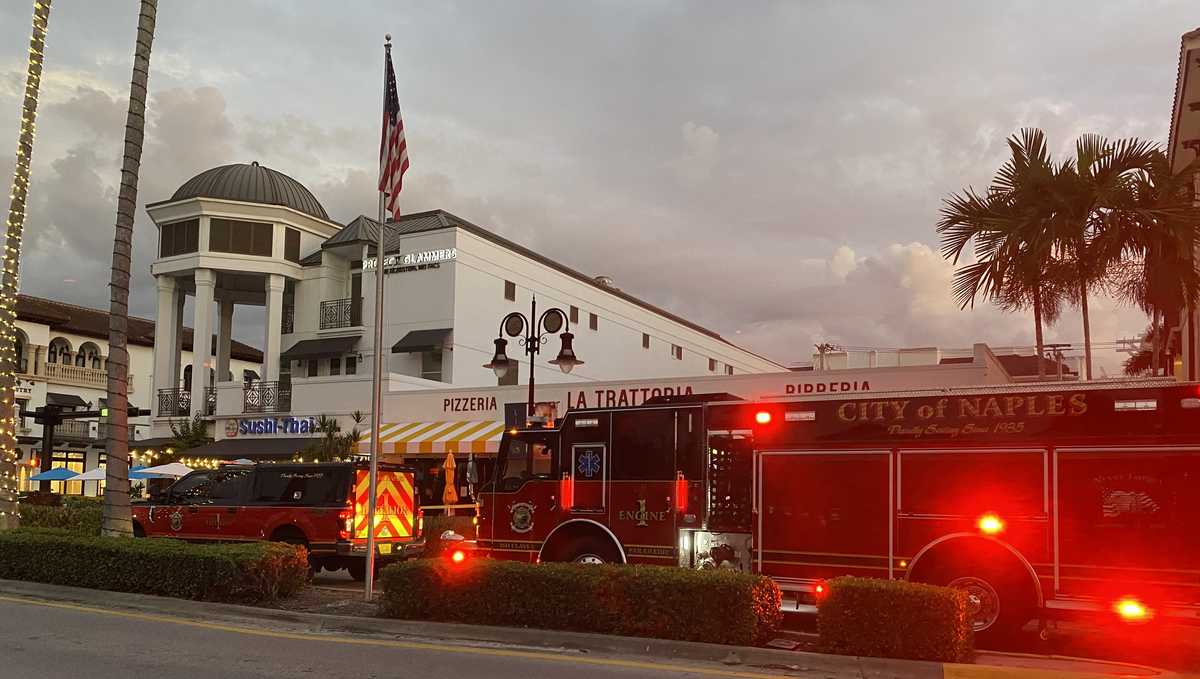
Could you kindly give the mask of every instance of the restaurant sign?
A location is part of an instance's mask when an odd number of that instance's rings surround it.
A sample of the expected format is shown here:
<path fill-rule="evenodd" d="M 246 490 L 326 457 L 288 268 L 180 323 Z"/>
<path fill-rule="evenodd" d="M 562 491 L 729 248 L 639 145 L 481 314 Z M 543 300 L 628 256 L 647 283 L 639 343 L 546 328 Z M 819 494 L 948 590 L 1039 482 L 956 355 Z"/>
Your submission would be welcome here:
<path fill-rule="evenodd" d="M 231 438 L 242 435 L 307 434 L 318 433 L 316 417 L 299 417 L 287 416 L 280 417 L 248 418 L 228 421 L 226 427 L 226 436 Z"/>
<path fill-rule="evenodd" d="M 452 248 L 385 255 L 383 262 L 385 274 L 403 272 L 433 268 L 439 268 L 441 263 L 457 260 L 457 248 Z M 376 271 L 377 258 L 370 257 L 363 260 L 362 268 L 364 272 Z"/>

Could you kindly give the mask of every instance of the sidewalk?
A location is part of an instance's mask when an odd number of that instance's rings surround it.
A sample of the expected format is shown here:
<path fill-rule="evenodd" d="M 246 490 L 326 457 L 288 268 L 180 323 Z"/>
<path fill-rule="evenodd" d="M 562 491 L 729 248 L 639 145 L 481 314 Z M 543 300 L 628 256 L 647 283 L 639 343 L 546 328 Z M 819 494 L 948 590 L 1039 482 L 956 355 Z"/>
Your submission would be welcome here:
<path fill-rule="evenodd" d="M 764 670 L 781 676 L 811 676 L 864 679 L 1052 679 L 1097 679 L 1103 677 L 1160 677 L 1170 679 L 1181 676 L 1135 665 L 1005 654 L 981 653 L 975 665 L 964 665 L 816 654 L 801 652 L 530 629 L 481 626 L 310 613 L 163 598 L 0 579 L 0 596 L 75 604 L 85 607 L 132 612 L 220 627 L 229 631 L 274 631 L 327 638 L 335 636 L 487 648 L 538 651 L 594 657 L 632 657 L 670 663 L 683 661 L 720 664 L 751 677 Z"/>

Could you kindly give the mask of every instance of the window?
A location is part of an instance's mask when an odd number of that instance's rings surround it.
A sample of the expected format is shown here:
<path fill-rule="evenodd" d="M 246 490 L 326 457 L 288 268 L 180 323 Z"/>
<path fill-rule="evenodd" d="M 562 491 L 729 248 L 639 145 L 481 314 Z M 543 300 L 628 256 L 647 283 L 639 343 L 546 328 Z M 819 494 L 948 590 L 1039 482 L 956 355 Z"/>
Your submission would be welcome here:
<path fill-rule="evenodd" d="M 436 381 L 442 381 L 442 377 L 443 355 L 441 351 L 426 351 L 421 353 L 422 368 L 421 377 L 424 379 Z"/>
<path fill-rule="evenodd" d="M 334 376 L 341 374 L 341 357 L 334 357 L 330 358 L 329 367 L 329 375 Z"/>
<path fill-rule="evenodd" d="M 345 359 L 345 375 L 352 375 L 356 374 L 356 356 L 346 356 Z"/>
<path fill-rule="evenodd" d="M 316 377 L 318 374 L 318 359 L 308 359 L 307 364 L 307 377 Z"/>
<path fill-rule="evenodd" d="M 47 363 L 59 363 L 67 365 L 71 364 L 71 351 L 70 344 L 64 339 L 60 337 L 52 340 L 48 348 L 47 359 Z"/>
<path fill-rule="evenodd" d="M 717 369 L 717 360 L 710 358 L 708 361 L 708 370 L 711 372 L 715 372 Z"/>
<path fill-rule="evenodd" d="M 20 415 L 20 411 L 28 409 L 29 401 L 26 399 L 18 399 L 15 414 L 17 418 L 19 427 L 23 429 L 27 427 L 27 418 Z"/>
<path fill-rule="evenodd" d="M 499 484 L 499 490 L 510 492 L 517 490 L 529 479 L 550 479 L 554 477 L 553 463 L 556 452 L 556 438 L 548 436 L 532 439 L 510 439 L 504 458 Z"/>
<path fill-rule="evenodd" d="M 198 471 L 187 475 L 170 487 L 168 502 L 174 504 L 191 504 L 207 499 L 215 471 Z"/>
<path fill-rule="evenodd" d="M 642 335 L 642 346 L 645 350 L 650 348 L 650 336 L 644 332 Z"/>
<path fill-rule="evenodd" d="M 594 313 L 589 313 L 589 328 L 592 330 L 598 330 L 598 316 Z"/>
<path fill-rule="evenodd" d="M 260 469 L 256 475 L 254 488 L 251 494 L 254 502 L 268 504 L 336 505 L 346 502 L 350 484 L 349 466 L 338 468 L 288 467 L 277 465 L 281 468 Z"/>
<path fill-rule="evenodd" d="M 572 305 L 569 309 L 570 323 L 575 324 L 579 323 L 579 307 Z"/>
<path fill-rule="evenodd" d="M 196 252 L 198 247 L 199 218 L 174 223 L 164 224 L 160 228 L 160 257 L 167 257 Z"/>
<path fill-rule="evenodd" d="M 62 467 L 81 474 L 84 470 L 86 456 L 85 452 L 63 451 L 54 451 L 51 456 L 51 469 Z M 51 482 L 51 492 L 68 495 L 83 495 L 83 482 L 77 481 Z"/>
<path fill-rule="evenodd" d="M 89 367 L 97 370 L 101 369 L 102 361 L 100 354 L 99 348 L 94 342 L 86 342 L 80 347 L 75 359 L 75 365 L 79 367 Z"/>
<path fill-rule="evenodd" d="M 612 480 L 667 480 L 675 478 L 674 442 L 675 438 L 675 411 L 667 409 L 655 409 L 639 412 L 614 413 L 612 428 Z"/>
<path fill-rule="evenodd" d="M 269 223 L 250 222 L 226 219 L 212 218 L 210 222 L 210 239 L 209 250 L 216 252 L 223 252 L 261 256 L 272 256 L 272 245 L 273 225 Z"/>
<path fill-rule="evenodd" d="M 284 256 L 286 260 L 296 263 L 300 263 L 300 248 L 301 240 L 299 230 L 291 228 L 285 228 L 285 249 Z"/>
<path fill-rule="evenodd" d="M 504 283 L 504 296 L 507 301 L 516 301 L 516 287 L 515 283 L 506 280 Z"/>
<path fill-rule="evenodd" d="M 215 472 L 208 488 L 208 497 L 214 504 L 227 505 L 238 505 L 242 499 L 244 489 L 250 480 L 250 469 L 233 469 L 232 470 Z"/>
<path fill-rule="evenodd" d="M 671 344 L 671 355 L 677 360 L 682 360 L 683 356 L 683 349 L 680 345 Z"/>
<path fill-rule="evenodd" d="M 733 366 L 729 365 L 726 365 L 726 369 L 725 371 L 726 375 L 732 375 L 734 374 L 734 370 Z"/>

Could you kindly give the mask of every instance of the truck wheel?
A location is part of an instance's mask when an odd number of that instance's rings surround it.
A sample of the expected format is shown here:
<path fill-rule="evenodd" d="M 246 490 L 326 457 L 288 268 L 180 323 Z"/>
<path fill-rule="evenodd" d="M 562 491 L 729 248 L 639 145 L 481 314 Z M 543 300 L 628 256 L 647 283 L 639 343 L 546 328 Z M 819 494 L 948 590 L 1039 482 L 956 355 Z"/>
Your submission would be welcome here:
<path fill-rule="evenodd" d="M 146 537 L 145 531 L 139 522 L 134 522 L 132 527 L 133 533 L 133 537 L 138 538 L 142 538 Z"/>
<path fill-rule="evenodd" d="M 574 563 L 592 565 L 621 563 L 620 555 L 610 542 L 596 537 L 586 537 L 574 541 L 568 544 L 563 561 L 569 561 Z"/>
<path fill-rule="evenodd" d="M 310 580 L 315 575 L 320 565 L 313 557 L 307 541 L 301 533 L 290 531 L 278 533 L 272 537 L 272 541 L 280 542 L 297 546 L 303 547 L 308 555 L 309 573 Z"/>
<path fill-rule="evenodd" d="M 964 591 L 968 598 L 968 617 L 972 624 L 977 641 L 984 646 L 1002 645 L 1015 637 L 1033 616 L 1034 597 L 1026 575 L 1008 570 L 992 568 L 975 568 L 968 570 L 955 569 L 941 575 L 939 584 Z"/>

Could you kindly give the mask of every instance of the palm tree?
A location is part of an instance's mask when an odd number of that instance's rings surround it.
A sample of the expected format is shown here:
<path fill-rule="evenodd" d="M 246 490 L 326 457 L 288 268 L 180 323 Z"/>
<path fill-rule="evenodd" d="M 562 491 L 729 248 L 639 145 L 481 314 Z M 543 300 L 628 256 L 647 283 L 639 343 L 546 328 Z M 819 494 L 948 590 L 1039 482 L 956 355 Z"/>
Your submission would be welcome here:
<path fill-rule="evenodd" d="M 1043 132 L 1035 128 L 1027 128 L 1008 140 L 1011 156 L 999 169 L 986 193 L 981 195 L 970 187 L 945 199 L 937 229 L 942 237 L 942 255 L 957 265 L 969 246 L 973 244 L 974 263 L 962 265 L 955 273 L 953 295 L 962 308 L 971 307 L 980 296 L 1009 310 L 1031 308 L 1034 316 L 1036 345 L 1039 357 L 1044 355 L 1043 326 L 1058 319 L 1062 300 L 1054 244 L 1047 236 L 1046 223 L 1052 218 L 1054 206 L 1049 189 L 1058 171 L 1047 149 Z M 1045 365 L 1038 361 L 1039 377 L 1044 377 Z"/>
<path fill-rule="evenodd" d="M 1097 134 L 1086 134 L 1077 139 L 1074 163 L 1063 164 L 1058 170 L 1051 189 L 1055 206 L 1054 215 L 1049 224 L 1051 238 L 1065 260 L 1071 263 L 1072 300 L 1079 308 L 1082 316 L 1086 379 L 1092 379 L 1092 359 L 1090 325 L 1089 294 L 1095 286 L 1104 282 L 1121 251 L 1113 249 L 1112 243 L 1120 240 L 1107 237 L 1105 233 L 1138 216 L 1128 214 L 1131 186 L 1138 173 L 1147 171 L 1152 163 L 1156 149 L 1153 143 L 1135 138 L 1123 139 L 1113 142 Z"/>
<path fill-rule="evenodd" d="M 1149 167 L 1134 174 L 1124 203 L 1103 234 L 1100 246 L 1120 258 L 1113 284 L 1120 296 L 1140 307 L 1152 320 L 1148 336 L 1151 344 L 1149 363 L 1153 373 L 1161 367 L 1167 375 L 1170 371 L 1169 351 L 1165 361 L 1163 354 L 1164 339 L 1170 336 L 1181 313 L 1195 308 L 1200 291 L 1200 275 L 1193 254 L 1200 245 L 1200 208 L 1195 207 L 1193 177 L 1200 169 L 1200 158 L 1178 172 L 1172 173 L 1167 157 L 1160 149 L 1154 149 Z"/>
<path fill-rule="evenodd" d="M 0 364 L 0 400 L 3 410 L 0 414 L 0 530 L 17 527 L 19 523 L 17 495 L 17 465 L 20 456 L 16 446 L 15 390 L 16 380 L 16 303 L 19 284 L 20 249 L 26 209 L 38 98 L 40 87 L 44 50 L 51 0 L 35 0 L 25 89 L 7 225 L 3 275 L 0 284 Z"/>
<path fill-rule="evenodd" d="M 145 112 L 150 58 L 156 20 L 157 0 L 141 0 L 126 127 L 121 179 L 117 206 L 110 289 L 109 359 L 107 363 L 108 401 L 111 417 L 108 428 L 106 481 L 102 533 L 111 536 L 132 536 L 128 471 L 127 383 L 128 371 L 127 332 L 129 283 L 131 263 L 132 235 L 137 199 L 137 190 L 145 126 Z"/>

